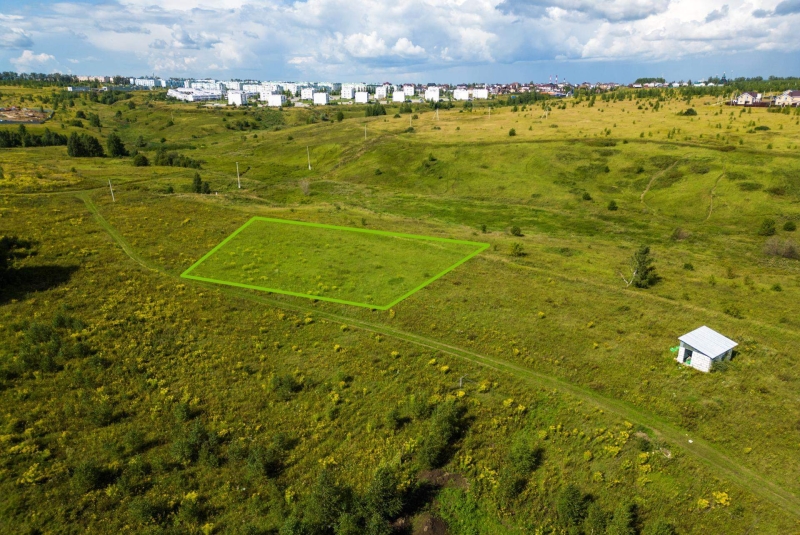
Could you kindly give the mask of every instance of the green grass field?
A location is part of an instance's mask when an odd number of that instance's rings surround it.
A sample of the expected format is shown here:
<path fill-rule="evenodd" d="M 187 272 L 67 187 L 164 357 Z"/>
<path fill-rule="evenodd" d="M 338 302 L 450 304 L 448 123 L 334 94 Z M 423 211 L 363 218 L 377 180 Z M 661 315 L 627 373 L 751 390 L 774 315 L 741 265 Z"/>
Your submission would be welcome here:
<path fill-rule="evenodd" d="M 15 258 L 0 291 L 0 513 L 0 532 L 366 533 L 369 514 L 375 531 L 421 534 L 433 518 L 446 522 L 450 533 L 601 533 L 604 518 L 611 533 L 800 533 L 800 368 L 798 364 L 800 279 L 796 226 L 800 221 L 800 115 L 723 107 L 714 99 L 627 99 L 613 102 L 565 100 L 546 114 L 540 105 L 442 110 L 370 117 L 354 106 L 282 110 L 220 109 L 163 102 L 142 93 L 108 106 L 76 99 L 45 126 L 60 133 L 85 132 L 104 140 L 112 131 L 154 163 L 160 148 L 194 159 L 201 167 L 132 166 L 132 158 L 69 158 L 64 147 L 0 149 L 0 233 L 33 242 Z M 260 217 L 490 244 L 483 252 L 386 310 L 180 278 L 183 273 L 254 217 Z M 307 234 L 302 226 L 230 241 L 194 270 L 255 286 L 307 293 L 380 305 L 393 301 L 477 250 L 347 231 Z M 680 366 L 670 351 L 681 335 L 705 324 L 739 343 L 734 361 L 708 375 Z M 642 245 L 650 246 L 661 281 L 646 290 L 626 286 L 630 255 Z M 0 105 L 12 105 L 50 95 L 50 89 L 0 88 Z M 103 127 L 69 127 L 79 110 L 98 114 Z M 400 496 L 401 511 L 376 505 L 376 495 Z M 193 192 L 194 172 L 209 184 L 210 196 Z M 691 105 L 697 116 L 678 115 Z M 330 120 L 342 108 L 345 120 Z"/>
<path fill-rule="evenodd" d="M 488 244 L 370 230 L 265 218 L 253 218 L 181 275 L 186 278 L 376 309 L 386 310 L 487 248 Z"/>

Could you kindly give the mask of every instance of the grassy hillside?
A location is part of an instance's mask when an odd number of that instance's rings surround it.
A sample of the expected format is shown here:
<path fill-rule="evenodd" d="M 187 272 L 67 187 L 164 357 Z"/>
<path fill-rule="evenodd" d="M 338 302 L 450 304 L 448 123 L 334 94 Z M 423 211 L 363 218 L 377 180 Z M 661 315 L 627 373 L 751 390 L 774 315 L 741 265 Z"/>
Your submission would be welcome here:
<path fill-rule="evenodd" d="M 544 105 L 441 110 L 368 117 L 360 107 L 232 110 L 169 103 L 139 94 L 108 105 L 77 98 L 32 132 L 89 133 L 105 144 L 111 132 L 150 162 L 134 167 L 132 158 L 71 158 L 65 146 L 0 148 L 0 234 L 22 240 L 0 291 L 0 477 L 2 532 L 399 533 L 593 533 L 791 533 L 800 530 L 798 369 L 800 273 L 796 226 L 800 221 L 800 116 L 729 108 L 711 100 L 548 101 Z M 384 312 L 180 279 L 179 275 L 254 216 L 260 216 L 489 243 L 491 248 Z M 735 359 L 708 375 L 680 366 L 670 351 L 680 335 L 705 324 L 740 343 Z M 642 244 L 651 247 L 660 281 L 646 290 L 626 286 L 630 257 Z M 0 105 L 36 105 L 51 92 L 0 88 Z M 356 272 L 365 258 L 354 255 L 345 268 Z M 195 174 L 209 193 L 194 193 Z M 77 118 L 97 114 L 101 127 Z"/>

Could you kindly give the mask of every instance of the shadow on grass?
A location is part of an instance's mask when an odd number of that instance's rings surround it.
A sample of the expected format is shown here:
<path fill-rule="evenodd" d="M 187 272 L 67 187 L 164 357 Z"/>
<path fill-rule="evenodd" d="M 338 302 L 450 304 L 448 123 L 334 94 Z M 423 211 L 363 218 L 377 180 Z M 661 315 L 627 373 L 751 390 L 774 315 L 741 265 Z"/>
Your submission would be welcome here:
<path fill-rule="evenodd" d="M 78 270 L 79 266 L 66 266 L 51 265 L 47 266 L 31 266 L 8 269 L 0 278 L 0 306 L 14 300 L 19 300 L 32 293 L 44 291 L 57 287 L 68 282 L 74 273 Z"/>

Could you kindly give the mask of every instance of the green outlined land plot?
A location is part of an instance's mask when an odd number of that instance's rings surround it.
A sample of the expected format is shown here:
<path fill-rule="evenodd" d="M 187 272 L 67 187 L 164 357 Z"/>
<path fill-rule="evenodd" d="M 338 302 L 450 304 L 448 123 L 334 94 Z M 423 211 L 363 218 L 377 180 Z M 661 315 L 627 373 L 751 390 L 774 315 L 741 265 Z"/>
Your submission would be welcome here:
<path fill-rule="evenodd" d="M 484 243 L 260 217 L 254 217 L 237 230 L 183 273 L 183 278 L 384 310 L 398 303 L 489 247 Z"/>

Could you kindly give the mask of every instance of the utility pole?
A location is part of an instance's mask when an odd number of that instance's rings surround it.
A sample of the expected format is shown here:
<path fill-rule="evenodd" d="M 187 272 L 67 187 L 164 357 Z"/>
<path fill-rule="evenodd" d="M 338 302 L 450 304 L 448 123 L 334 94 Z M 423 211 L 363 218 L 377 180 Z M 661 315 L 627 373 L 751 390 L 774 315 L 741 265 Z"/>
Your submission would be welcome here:
<path fill-rule="evenodd" d="M 237 178 L 238 185 L 238 189 L 241 189 L 241 183 L 240 178 L 239 167 L 238 162 L 236 162 Z"/>
<path fill-rule="evenodd" d="M 112 196 L 112 202 L 115 202 L 115 198 L 114 193 L 110 179 L 108 179 L 109 188 Z"/>
<path fill-rule="evenodd" d="M 308 171 L 312 170 L 310 159 L 310 150 L 308 145 L 307 148 L 308 166 Z"/>

